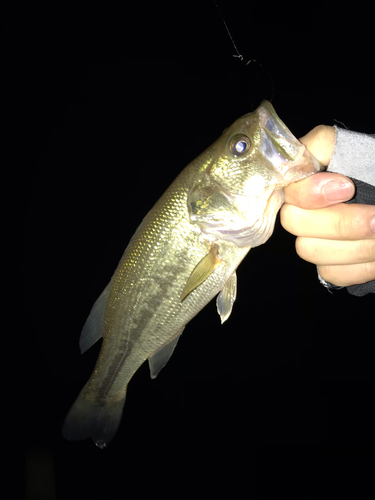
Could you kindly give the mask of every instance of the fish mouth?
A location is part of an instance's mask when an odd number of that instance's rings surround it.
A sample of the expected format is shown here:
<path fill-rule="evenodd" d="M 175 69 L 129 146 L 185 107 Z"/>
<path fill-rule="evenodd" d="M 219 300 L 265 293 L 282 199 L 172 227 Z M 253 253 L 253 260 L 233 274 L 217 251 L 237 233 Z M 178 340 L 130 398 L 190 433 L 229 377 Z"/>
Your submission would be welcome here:
<path fill-rule="evenodd" d="M 263 143 L 262 152 L 273 164 L 277 157 L 284 162 L 299 161 L 303 155 L 305 147 L 302 143 L 300 143 L 277 114 L 272 104 L 268 100 L 263 100 L 259 106 L 255 111 L 245 114 L 243 117 L 254 115 L 258 115 L 258 124 L 263 134 Z"/>
<path fill-rule="evenodd" d="M 310 174 L 325 170 L 325 168 L 307 149 L 292 133 L 282 120 L 278 116 L 272 104 L 264 99 L 256 111 L 259 117 L 259 123 L 263 133 L 263 139 L 261 149 L 264 155 L 279 171 L 285 175 L 285 168 L 290 169 L 292 163 L 299 164 L 300 170 Z"/>
<path fill-rule="evenodd" d="M 292 133 L 279 117 L 271 103 L 268 101 L 262 101 L 262 102 L 258 109 L 260 124 L 268 140 L 265 142 L 270 142 L 277 155 L 280 155 L 285 162 L 299 161 L 303 155 L 305 147 Z"/>

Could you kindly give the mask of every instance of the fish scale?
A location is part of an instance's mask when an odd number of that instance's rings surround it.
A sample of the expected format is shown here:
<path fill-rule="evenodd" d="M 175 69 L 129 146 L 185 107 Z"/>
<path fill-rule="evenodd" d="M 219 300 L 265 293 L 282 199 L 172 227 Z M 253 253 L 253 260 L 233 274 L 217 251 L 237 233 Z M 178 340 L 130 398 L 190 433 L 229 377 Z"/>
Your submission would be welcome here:
<path fill-rule="evenodd" d="M 168 361 L 185 326 L 218 292 L 217 308 L 223 322 L 230 316 L 237 289 L 236 269 L 251 248 L 265 242 L 272 234 L 276 215 L 283 201 L 283 188 L 290 183 L 304 178 L 322 169 L 321 165 L 291 133 L 279 118 L 269 102 L 264 101 L 257 110 L 240 118 L 224 131 L 221 137 L 183 170 L 145 217 L 130 241 L 111 280 L 93 307 L 83 329 L 80 342 L 82 353 L 103 335 L 103 343 L 93 372 L 64 421 L 63 434 L 67 439 L 83 439 L 90 437 L 102 449 L 114 436 L 120 422 L 129 381 L 144 361 L 148 359 L 153 379 Z"/>

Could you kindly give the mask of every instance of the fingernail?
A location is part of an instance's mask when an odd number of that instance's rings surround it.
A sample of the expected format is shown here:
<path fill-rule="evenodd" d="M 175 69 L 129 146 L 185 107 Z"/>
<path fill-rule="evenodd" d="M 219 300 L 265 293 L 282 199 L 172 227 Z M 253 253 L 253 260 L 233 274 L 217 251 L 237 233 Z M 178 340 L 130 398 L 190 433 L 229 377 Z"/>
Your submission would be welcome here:
<path fill-rule="evenodd" d="M 329 182 L 323 186 L 322 191 L 327 201 L 345 201 L 350 199 L 354 194 L 354 187 L 349 181 L 341 180 L 334 180 Z"/>
<path fill-rule="evenodd" d="M 374 233 L 375 233 L 375 215 L 374 215 L 371 220 L 370 223 L 371 228 Z"/>

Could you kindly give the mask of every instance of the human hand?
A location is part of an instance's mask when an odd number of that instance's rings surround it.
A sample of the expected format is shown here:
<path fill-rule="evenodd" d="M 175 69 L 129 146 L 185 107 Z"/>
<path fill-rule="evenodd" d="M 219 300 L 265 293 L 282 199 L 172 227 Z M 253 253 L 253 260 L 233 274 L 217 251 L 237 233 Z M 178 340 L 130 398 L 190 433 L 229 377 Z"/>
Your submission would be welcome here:
<path fill-rule="evenodd" d="M 342 203 L 353 198 L 355 190 L 353 182 L 343 175 L 327 172 L 322 172 L 290 185 L 285 190 L 285 203 L 280 211 L 281 223 L 286 230 L 297 236 L 296 243 L 297 254 L 305 260 L 318 265 L 319 274 L 325 280 L 337 286 L 349 286 L 375 280 L 375 207 L 371 205 Z M 335 128 L 321 125 L 316 127 L 300 140 L 323 165 L 328 165 L 334 149 L 335 141 Z"/>

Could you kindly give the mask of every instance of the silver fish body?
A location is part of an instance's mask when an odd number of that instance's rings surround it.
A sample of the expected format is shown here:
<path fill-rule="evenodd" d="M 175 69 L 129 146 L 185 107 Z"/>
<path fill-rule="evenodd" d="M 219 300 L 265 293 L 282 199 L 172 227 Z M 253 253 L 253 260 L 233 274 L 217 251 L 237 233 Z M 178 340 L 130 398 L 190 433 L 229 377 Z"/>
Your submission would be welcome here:
<path fill-rule="evenodd" d="M 264 243 L 272 234 L 277 213 L 284 200 L 284 187 L 322 169 L 321 165 L 291 133 L 279 118 L 270 102 L 264 101 L 256 110 L 240 118 L 224 131 L 221 137 L 183 170 L 145 217 L 129 243 L 111 280 L 95 304 L 84 326 L 80 341 L 81 352 L 85 351 L 103 335 L 103 342 L 94 371 L 69 412 L 64 423 L 63 434 L 67 439 L 83 439 L 91 437 L 98 447 L 104 447 L 113 437 L 120 423 L 128 383 L 141 364 L 148 358 L 153 379 L 168 361 L 186 324 L 218 293 L 217 306 L 222 322 L 229 318 L 236 295 L 236 269 L 251 247 Z"/>

